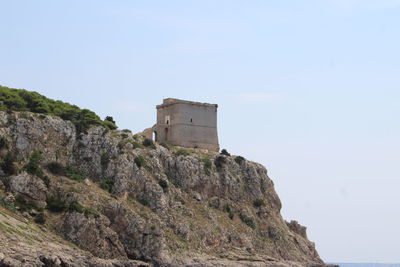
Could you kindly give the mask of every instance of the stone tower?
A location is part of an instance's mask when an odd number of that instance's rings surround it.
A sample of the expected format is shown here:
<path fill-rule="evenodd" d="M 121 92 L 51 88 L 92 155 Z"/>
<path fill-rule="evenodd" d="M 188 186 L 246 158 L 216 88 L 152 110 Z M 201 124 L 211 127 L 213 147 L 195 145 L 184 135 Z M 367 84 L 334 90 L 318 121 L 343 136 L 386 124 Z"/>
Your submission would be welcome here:
<path fill-rule="evenodd" d="M 176 99 L 168 98 L 163 100 L 162 104 L 156 106 L 157 110 L 157 123 L 151 129 L 151 131 L 154 135 L 154 140 L 158 142 L 167 142 L 173 145 L 192 148 L 202 148 L 214 151 L 219 151 L 219 147 L 217 129 L 217 111 L 218 105 L 214 104 L 202 103 Z M 144 134 L 148 135 L 149 129 L 147 129 Z"/>

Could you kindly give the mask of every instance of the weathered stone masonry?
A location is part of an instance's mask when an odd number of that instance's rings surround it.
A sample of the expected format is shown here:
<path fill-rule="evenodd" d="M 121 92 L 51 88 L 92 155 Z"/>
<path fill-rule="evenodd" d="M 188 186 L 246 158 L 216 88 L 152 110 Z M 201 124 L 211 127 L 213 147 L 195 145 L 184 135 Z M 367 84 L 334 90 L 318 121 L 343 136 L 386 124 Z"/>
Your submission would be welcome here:
<path fill-rule="evenodd" d="M 147 129 L 142 133 L 148 138 L 152 138 L 158 142 L 167 142 L 173 145 L 192 148 L 202 148 L 214 151 L 219 151 L 219 147 L 217 129 L 217 111 L 218 105 L 214 104 L 202 103 L 176 99 L 168 98 L 163 100 L 162 104 L 157 106 L 157 123 L 151 128 Z"/>

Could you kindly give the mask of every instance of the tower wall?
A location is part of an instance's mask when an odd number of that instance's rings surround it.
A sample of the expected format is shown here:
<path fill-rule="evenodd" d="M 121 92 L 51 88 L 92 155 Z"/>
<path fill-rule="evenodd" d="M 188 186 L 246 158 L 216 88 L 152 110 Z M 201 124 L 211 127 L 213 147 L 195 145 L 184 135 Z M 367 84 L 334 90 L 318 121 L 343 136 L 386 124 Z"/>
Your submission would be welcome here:
<path fill-rule="evenodd" d="M 165 99 L 163 104 L 157 106 L 157 123 L 154 129 L 156 133 L 156 141 L 161 142 L 167 142 L 179 146 L 195 148 L 203 148 L 215 151 L 219 151 L 217 128 L 217 105 L 213 104 L 202 103 L 173 99 Z"/>

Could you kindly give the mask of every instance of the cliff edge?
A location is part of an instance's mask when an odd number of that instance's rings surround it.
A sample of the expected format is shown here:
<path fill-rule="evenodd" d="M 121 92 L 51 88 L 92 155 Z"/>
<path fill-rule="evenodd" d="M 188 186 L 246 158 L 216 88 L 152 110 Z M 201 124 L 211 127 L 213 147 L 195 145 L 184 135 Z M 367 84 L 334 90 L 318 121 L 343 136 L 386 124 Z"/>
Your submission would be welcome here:
<path fill-rule="evenodd" d="M 154 143 L 126 130 L 111 130 L 101 126 L 94 126 L 79 132 L 73 123 L 55 116 L 28 112 L 0 111 L 0 155 L 1 159 L 0 188 L 0 266 L 217 266 L 323 266 L 313 243 L 307 239 L 305 228 L 294 221 L 286 223 L 280 215 L 281 203 L 274 189 L 274 185 L 263 166 L 238 156 L 223 155 L 203 150 L 178 148 L 164 143 Z"/>

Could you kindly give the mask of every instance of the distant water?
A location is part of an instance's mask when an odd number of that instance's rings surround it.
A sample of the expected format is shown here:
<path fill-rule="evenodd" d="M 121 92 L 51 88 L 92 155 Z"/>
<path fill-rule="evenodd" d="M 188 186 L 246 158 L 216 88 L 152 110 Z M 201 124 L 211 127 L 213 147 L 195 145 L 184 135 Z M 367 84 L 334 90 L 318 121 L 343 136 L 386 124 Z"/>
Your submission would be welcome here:
<path fill-rule="evenodd" d="M 341 267 L 400 267 L 400 263 L 396 264 L 391 264 L 373 263 L 332 263 L 339 265 Z"/>

